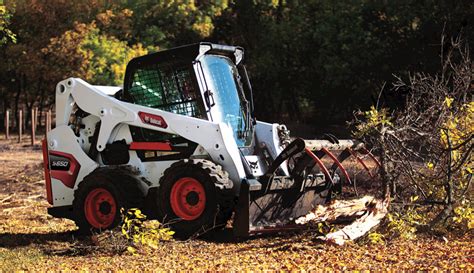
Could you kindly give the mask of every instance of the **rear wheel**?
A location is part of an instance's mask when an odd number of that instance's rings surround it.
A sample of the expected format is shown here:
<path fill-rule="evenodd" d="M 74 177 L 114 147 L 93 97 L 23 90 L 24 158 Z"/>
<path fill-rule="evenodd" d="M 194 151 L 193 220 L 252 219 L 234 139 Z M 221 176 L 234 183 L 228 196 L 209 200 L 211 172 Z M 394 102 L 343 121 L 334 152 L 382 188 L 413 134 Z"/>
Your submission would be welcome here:
<path fill-rule="evenodd" d="M 169 168 L 165 172 L 161 179 L 157 198 L 159 217 L 165 222 L 169 223 L 178 236 L 187 237 L 200 234 L 217 227 L 223 227 L 231 215 L 233 207 L 233 197 L 230 190 L 232 183 L 229 179 L 227 173 L 219 166 L 207 160 L 183 160 L 175 163 Z"/>
<path fill-rule="evenodd" d="M 116 198 L 110 191 L 103 187 L 99 187 L 92 190 L 88 193 L 85 200 L 84 205 L 85 216 L 88 223 L 93 227 L 97 229 L 103 229 L 107 228 L 113 224 L 117 213 L 117 203 Z"/>
<path fill-rule="evenodd" d="M 99 232 L 102 230 L 112 229 L 119 225 L 121 221 L 121 216 L 120 209 L 125 208 L 140 207 L 143 201 L 143 195 L 138 187 L 137 182 L 124 171 L 117 170 L 99 169 L 86 176 L 80 184 L 74 194 L 73 208 L 74 216 L 74 220 L 79 228 L 79 232 L 83 234 L 88 234 L 92 232 Z"/>

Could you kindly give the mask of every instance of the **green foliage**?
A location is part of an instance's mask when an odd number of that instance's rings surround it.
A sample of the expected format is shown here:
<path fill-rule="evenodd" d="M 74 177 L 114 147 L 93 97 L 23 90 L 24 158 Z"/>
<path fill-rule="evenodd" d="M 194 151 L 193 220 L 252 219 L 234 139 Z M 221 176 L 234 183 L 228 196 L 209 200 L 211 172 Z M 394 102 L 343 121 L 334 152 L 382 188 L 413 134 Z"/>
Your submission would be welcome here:
<path fill-rule="evenodd" d="M 250 57 L 247 62 L 254 85 L 257 105 L 266 105 L 261 109 L 257 109 L 257 116 L 263 119 L 279 121 L 283 118 L 293 121 L 329 123 L 345 120 L 351 115 L 356 105 L 365 108 L 369 107 L 375 94 L 384 81 L 392 81 L 392 74 L 405 74 L 410 71 L 422 67 L 424 71 L 432 71 L 437 68 L 438 52 L 430 44 L 437 44 L 446 18 L 451 18 L 446 27 L 446 31 L 450 31 L 473 7 L 465 2 L 453 4 L 414 1 L 388 2 L 359 0 L 355 1 L 341 1 L 311 0 L 309 1 L 236 1 L 216 20 L 213 38 L 233 44 L 239 44 L 245 47 Z"/>
<path fill-rule="evenodd" d="M 120 40 L 125 41 L 133 39 L 133 18 L 134 12 L 131 10 L 126 8 L 124 9 L 112 10 L 108 9 L 101 13 L 97 14 L 96 19 L 98 28 L 109 36 L 113 36 Z"/>
<path fill-rule="evenodd" d="M 88 73 L 86 79 L 97 84 L 122 85 L 125 73 L 126 65 L 132 58 L 146 54 L 147 50 L 143 48 L 141 44 L 134 45 L 130 48 L 125 41 L 120 41 L 114 37 L 110 37 L 105 35 L 101 35 L 98 29 L 93 28 L 85 37 L 78 47 L 78 51 L 85 57 L 90 57 L 89 61 L 85 65 L 84 70 Z"/>
<path fill-rule="evenodd" d="M 17 110 L 25 107 L 30 110 L 34 105 L 41 107 L 48 106 L 53 103 L 55 85 L 60 81 L 67 72 L 58 73 L 59 69 L 54 61 L 45 56 L 43 50 L 49 43 L 52 38 L 60 36 L 64 32 L 73 28 L 75 21 L 84 22 L 90 22 L 96 14 L 100 1 L 89 0 L 83 1 L 65 1 L 25 0 L 23 1 L 5 1 L 6 9 L 11 12 L 10 23 L 8 27 L 16 36 L 16 43 L 8 43 L 1 47 L 0 54 L 0 94 L 2 109 L 8 108 Z"/>
<path fill-rule="evenodd" d="M 134 255 L 137 254 L 137 247 L 148 247 L 153 249 L 157 249 L 160 242 L 163 241 L 168 241 L 173 238 L 174 232 L 156 220 L 152 220 L 146 221 L 146 216 L 138 209 L 134 208 L 126 211 L 122 210 L 123 223 L 121 229 L 122 234 L 129 240 L 133 242 L 134 246 L 130 246 L 126 249 Z"/>
<path fill-rule="evenodd" d="M 388 229 L 387 233 L 390 238 L 399 237 L 410 240 L 416 238 L 417 229 L 426 218 L 422 215 L 415 209 L 412 207 L 410 207 L 401 213 L 396 212 L 390 213 L 387 216 L 389 222 L 388 225 Z"/>
<path fill-rule="evenodd" d="M 392 212 L 387 215 L 388 222 L 386 226 L 385 232 L 388 238 L 394 238 L 398 237 L 409 240 L 416 238 L 416 233 L 421 226 L 425 226 L 429 219 L 425 216 L 427 215 L 414 204 L 420 198 L 417 196 L 411 196 L 409 204 L 408 204 L 397 211 Z"/>
<path fill-rule="evenodd" d="M 16 43 L 16 36 L 9 28 L 9 26 L 11 18 L 11 14 L 3 4 L 4 3 L 0 3 L 0 46 L 1 46 L 8 43 L 9 42 Z"/>
<path fill-rule="evenodd" d="M 65 78 L 71 76 L 80 77 L 95 84 L 114 85 L 118 85 L 122 84 L 127 63 L 132 58 L 146 54 L 147 50 L 143 48 L 141 44 L 134 45 L 129 47 L 126 42 L 121 41 L 114 37 L 101 34 L 95 23 L 87 24 L 75 24 L 75 29 L 66 32 L 57 38 L 53 38 L 47 48 L 42 50 L 50 60 L 56 64 L 56 77 L 60 77 Z"/>
<path fill-rule="evenodd" d="M 362 138 L 362 137 L 379 131 L 386 127 L 390 127 L 392 125 L 391 118 L 388 113 L 388 109 L 384 108 L 380 110 L 377 109 L 373 106 L 371 106 L 369 111 L 364 112 L 359 114 L 363 116 L 363 121 L 356 125 L 356 131 L 353 132 L 353 135 L 357 138 Z"/>
<path fill-rule="evenodd" d="M 465 33 L 472 36 L 472 24 L 466 24 L 468 14 L 473 14 L 473 6 L 467 1 L 413 1 L 391 2 L 359 0 L 351 1 L 312 0 L 306 1 L 269 0 L 219 1 L 174 0 L 156 1 L 139 0 L 134 1 L 63 1 L 27 0 L 9 2 L 8 10 L 12 12 L 6 17 L 10 22 L 6 29 L 15 34 L 18 41 L 16 45 L 9 43 L 1 53 L 4 63 L 0 64 L 0 90 L 16 90 L 21 101 L 31 104 L 44 100 L 52 104 L 54 85 L 67 76 L 80 76 L 94 83 L 121 84 L 122 64 L 130 57 L 144 52 L 139 45 L 150 51 L 206 40 L 244 46 L 247 54 L 246 62 L 255 91 L 255 105 L 266 105 L 256 109 L 256 116 L 261 120 L 317 123 L 321 126 L 345 121 L 356 107 L 366 108 L 373 104 L 371 98 L 382 83 L 392 79 L 392 74 L 404 74 L 421 67 L 426 71 L 433 71 L 439 60 L 436 45 L 443 28 L 450 33 L 457 33 L 463 25 Z M 43 51 L 70 32 L 77 32 L 77 25 L 89 26 L 95 21 L 96 27 L 82 38 L 81 49 L 55 47 L 53 52 L 45 55 Z M 10 108 L 7 93 L 0 93 L 6 104 Z M 0 29 L 4 24 L 5 19 L 0 19 Z M 2 35 L 1 42 L 10 35 Z"/>
<path fill-rule="evenodd" d="M 228 1 L 200 1 L 178 0 L 170 0 L 154 2 L 152 1 L 141 0 L 137 1 L 130 1 L 123 6 L 138 15 L 132 18 L 133 32 L 132 41 L 142 43 L 147 47 L 151 46 L 162 48 L 167 48 L 195 42 L 205 39 L 211 35 L 214 29 L 214 19 L 219 16 L 228 6 Z"/>
<path fill-rule="evenodd" d="M 464 103 L 458 107 L 454 107 L 452 104 L 454 99 L 449 97 L 445 97 L 444 104 L 442 107 L 447 108 L 448 111 L 447 116 L 440 130 L 440 141 L 443 147 L 449 150 L 452 161 L 452 165 L 456 166 L 458 162 L 467 157 L 466 161 L 461 163 L 460 170 L 461 168 L 460 176 L 457 180 L 457 184 L 459 184 L 459 188 L 465 188 L 468 182 L 472 178 L 474 167 L 474 156 L 469 148 L 469 145 L 462 145 L 469 142 L 474 134 L 474 101 Z M 454 150 L 453 147 L 459 147 Z"/>

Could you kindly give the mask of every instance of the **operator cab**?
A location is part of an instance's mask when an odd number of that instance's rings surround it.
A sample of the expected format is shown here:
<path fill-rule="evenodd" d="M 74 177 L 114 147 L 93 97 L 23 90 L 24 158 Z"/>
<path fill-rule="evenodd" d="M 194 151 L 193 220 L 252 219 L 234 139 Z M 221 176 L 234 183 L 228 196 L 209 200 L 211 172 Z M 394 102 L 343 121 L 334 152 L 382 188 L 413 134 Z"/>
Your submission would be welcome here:
<path fill-rule="evenodd" d="M 241 47 L 227 46 L 208 43 L 198 43 L 158 52 L 135 58 L 130 61 L 127 67 L 124 83 L 124 88 L 119 98 L 128 102 L 158 109 L 169 112 L 212 121 L 226 123 L 232 130 L 238 147 L 250 146 L 253 138 L 252 99 L 251 88 L 245 68 L 242 63 L 244 52 Z M 140 129 L 140 134 L 157 134 L 153 132 L 144 132 Z M 250 98 L 250 103 L 246 98 Z"/>

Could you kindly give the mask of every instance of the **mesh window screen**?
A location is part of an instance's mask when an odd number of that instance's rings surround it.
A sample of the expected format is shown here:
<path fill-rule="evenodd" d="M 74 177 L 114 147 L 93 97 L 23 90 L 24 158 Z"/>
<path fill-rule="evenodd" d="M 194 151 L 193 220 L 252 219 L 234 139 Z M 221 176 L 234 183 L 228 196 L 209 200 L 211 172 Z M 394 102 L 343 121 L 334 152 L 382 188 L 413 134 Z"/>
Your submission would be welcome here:
<path fill-rule="evenodd" d="M 203 109 L 200 100 L 200 95 L 199 91 L 193 82 L 191 66 L 174 66 L 152 65 L 144 68 L 137 69 L 134 74 L 132 84 L 129 93 L 134 103 L 145 106 L 159 109 L 173 113 L 201 118 L 205 117 Z"/>

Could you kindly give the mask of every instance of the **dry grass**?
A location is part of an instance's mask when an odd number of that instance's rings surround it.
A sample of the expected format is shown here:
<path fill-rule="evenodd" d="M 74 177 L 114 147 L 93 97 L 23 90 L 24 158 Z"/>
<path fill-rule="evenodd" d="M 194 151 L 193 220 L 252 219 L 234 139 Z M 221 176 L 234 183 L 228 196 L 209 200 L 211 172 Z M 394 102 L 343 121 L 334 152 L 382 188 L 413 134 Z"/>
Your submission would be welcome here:
<path fill-rule="evenodd" d="M 314 235 L 310 233 L 255 238 L 244 242 L 232 242 L 229 230 L 218 233 L 205 240 L 177 241 L 165 242 L 156 250 L 134 256 L 126 252 L 120 254 L 107 251 L 106 247 L 98 247 L 91 238 L 77 238 L 74 234 L 75 226 L 72 221 L 52 218 L 45 212 L 48 205 L 44 197 L 44 184 L 42 173 L 41 151 L 38 146 L 33 149 L 28 144 L 28 140 L 21 144 L 11 141 L 0 140 L 0 271 L 10 271 L 24 269 L 61 270 L 70 269 L 76 270 L 85 269 L 91 270 L 104 269 L 108 270 L 127 269 L 139 270 L 150 269 L 238 270 L 249 269 L 257 270 L 272 269 L 350 269 L 431 269 L 435 268 L 472 269 L 474 261 L 473 238 L 469 234 L 461 238 L 451 236 L 447 242 L 441 239 L 420 236 L 416 241 L 395 240 L 384 244 L 355 243 L 340 247 L 321 244 L 313 240 Z"/>

